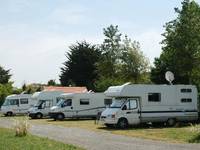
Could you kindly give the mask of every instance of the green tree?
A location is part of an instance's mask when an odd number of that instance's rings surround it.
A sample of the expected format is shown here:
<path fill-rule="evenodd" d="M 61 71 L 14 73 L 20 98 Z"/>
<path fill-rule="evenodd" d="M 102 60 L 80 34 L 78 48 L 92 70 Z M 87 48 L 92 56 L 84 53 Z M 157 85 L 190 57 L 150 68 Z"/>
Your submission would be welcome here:
<path fill-rule="evenodd" d="M 103 43 L 100 48 L 101 50 L 101 58 L 99 63 L 97 63 L 98 73 L 102 76 L 110 78 L 116 77 L 117 69 L 118 71 L 117 64 L 117 63 L 119 59 L 120 52 L 120 48 L 121 34 L 118 29 L 118 26 L 115 26 L 111 25 L 108 27 L 103 29 L 103 33 L 105 37 Z"/>
<path fill-rule="evenodd" d="M 100 53 L 96 46 L 90 44 L 85 41 L 81 42 L 77 42 L 76 44 L 72 45 L 69 47 L 70 51 L 66 53 L 67 60 L 68 61 L 64 62 L 64 67 L 61 68 L 61 72 L 60 79 L 61 85 L 65 86 L 68 85 L 68 86 L 72 84 L 78 86 L 85 86 L 89 89 L 95 90 L 94 89 L 94 83 L 97 75 L 96 70 L 96 65 L 95 65 L 99 59 L 100 55 Z"/>
<path fill-rule="evenodd" d="M 99 91 L 105 91 L 109 86 L 114 85 L 121 84 L 126 82 L 141 83 L 145 83 L 150 82 L 149 77 L 149 63 L 147 59 L 143 54 L 140 49 L 139 42 L 134 41 L 133 43 L 126 35 L 124 40 L 120 40 L 122 35 L 119 31 L 117 26 L 110 25 L 108 28 L 103 29 L 105 37 L 103 44 L 102 44 L 100 49 L 102 54 L 100 60 L 97 64 L 98 76 L 98 80 L 96 80 L 96 89 Z"/>
<path fill-rule="evenodd" d="M 8 83 L 10 78 L 11 78 L 10 70 L 5 70 L 4 68 L 0 66 L 0 84 L 7 84 Z"/>
<path fill-rule="evenodd" d="M 50 86 L 55 86 L 56 84 L 55 80 L 52 79 L 48 81 L 47 85 Z"/>
<path fill-rule="evenodd" d="M 5 97 L 12 93 L 12 83 L 10 82 L 9 81 L 11 77 L 10 70 L 6 70 L 2 67 L 0 65 L 0 106 L 3 104 Z"/>
<path fill-rule="evenodd" d="M 151 78 L 153 82 L 158 83 L 166 83 L 164 76 L 165 72 L 169 70 L 175 74 L 175 79 L 174 83 L 189 84 L 195 84 L 200 86 L 200 20 L 200 7 L 195 1 L 185 0 L 182 3 L 182 9 L 175 8 L 175 11 L 178 15 L 176 19 L 165 24 L 165 28 L 164 39 L 162 42 L 163 45 L 162 50 L 160 57 L 155 59 L 154 63 L 155 67 L 152 68 L 151 73 Z"/>
<path fill-rule="evenodd" d="M 139 42 L 135 41 L 132 42 L 126 35 L 123 43 L 122 46 L 121 64 L 121 75 L 123 79 L 127 82 L 132 81 L 130 82 L 137 83 L 146 83 L 150 82 L 148 73 L 150 69 L 149 62 L 140 49 L 140 46 Z"/>

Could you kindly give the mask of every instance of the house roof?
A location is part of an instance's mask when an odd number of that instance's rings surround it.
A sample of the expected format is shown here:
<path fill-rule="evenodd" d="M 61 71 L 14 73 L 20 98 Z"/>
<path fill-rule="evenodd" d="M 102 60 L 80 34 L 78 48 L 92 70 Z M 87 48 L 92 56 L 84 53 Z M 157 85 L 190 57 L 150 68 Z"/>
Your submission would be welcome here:
<path fill-rule="evenodd" d="M 88 91 L 86 87 L 67 87 L 53 86 L 44 86 L 44 91 L 61 91 L 65 93 L 83 93 L 88 92 Z"/>

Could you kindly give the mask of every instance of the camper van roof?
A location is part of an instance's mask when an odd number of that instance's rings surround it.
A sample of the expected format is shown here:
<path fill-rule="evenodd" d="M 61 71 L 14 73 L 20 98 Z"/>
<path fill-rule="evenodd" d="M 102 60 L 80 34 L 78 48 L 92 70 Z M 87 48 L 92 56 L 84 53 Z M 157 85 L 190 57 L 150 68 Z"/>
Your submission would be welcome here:
<path fill-rule="evenodd" d="M 116 86 L 112 86 L 110 87 L 104 92 L 106 96 L 124 96 L 125 88 L 126 90 L 126 92 L 127 94 L 127 91 L 130 91 L 126 89 L 129 89 L 129 88 L 142 89 L 140 90 L 147 88 L 157 88 L 172 87 L 177 87 L 192 88 L 197 88 L 193 85 L 165 85 L 167 84 L 163 85 L 165 84 L 161 85 L 149 84 L 123 84 L 125 85 Z"/>
<path fill-rule="evenodd" d="M 25 97 L 23 98 L 27 97 L 25 98 L 30 97 L 33 95 L 31 94 L 11 94 L 13 95 L 8 95 L 7 98 L 22 98 Z"/>

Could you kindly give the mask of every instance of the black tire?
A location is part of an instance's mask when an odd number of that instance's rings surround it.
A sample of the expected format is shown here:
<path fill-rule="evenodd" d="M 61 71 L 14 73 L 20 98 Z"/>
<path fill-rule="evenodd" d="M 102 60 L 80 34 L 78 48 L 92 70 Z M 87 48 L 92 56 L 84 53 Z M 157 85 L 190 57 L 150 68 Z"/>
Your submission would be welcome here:
<path fill-rule="evenodd" d="M 176 123 L 176 119 L 174 118 L 169 118 L 167 121 L 167 126 L 171 127 L 175 126 Z"/>
<path fill-rule="evenodd" d="M 119 120 L 117 124 L 117 127 L 123 129 L 124 129 L 128 128 L 128 123 L 127 119 L 123 118 L 119 119 Z"/>
<path fill-rule="evenodd" d="M 41 119 L 43 117 L 42 113 L 36 113 L 35 118 L 37 119 Z"/>
<path fill-rule="evenodd" d="M 6 116 L 12 116 L 14 114 L 11 112 L 7 112 Z"/>
<path fill-rule="evenodd" d="M 61 112 L 60 114 L 57 114 L 56 119 L 57 120 L 61 120 L 59 121 L 64 120 L 64 116 Z"/>

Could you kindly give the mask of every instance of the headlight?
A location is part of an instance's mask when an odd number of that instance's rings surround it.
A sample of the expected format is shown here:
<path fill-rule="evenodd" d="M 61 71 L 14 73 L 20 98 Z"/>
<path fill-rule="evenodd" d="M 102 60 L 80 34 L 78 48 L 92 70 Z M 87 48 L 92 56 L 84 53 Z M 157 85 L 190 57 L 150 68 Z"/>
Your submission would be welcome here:
<path fill-rule="evenodd" d="M 106 117 L 115 118 L 115 114 L 111 114 Z"/>

